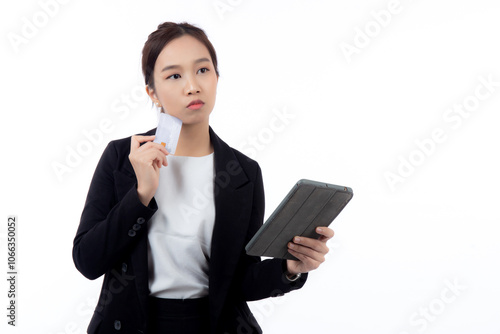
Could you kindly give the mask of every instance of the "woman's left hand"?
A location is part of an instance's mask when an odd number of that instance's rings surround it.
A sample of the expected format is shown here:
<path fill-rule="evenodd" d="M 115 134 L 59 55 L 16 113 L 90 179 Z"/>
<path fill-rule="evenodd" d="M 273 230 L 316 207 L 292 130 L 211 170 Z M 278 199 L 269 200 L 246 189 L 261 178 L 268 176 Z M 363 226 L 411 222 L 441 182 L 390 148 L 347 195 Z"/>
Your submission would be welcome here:
<path fill-rule="evenodd" d="M 321 235 L 319 239 L 315 239 L 303 237 L 294 237 L 293 242 L 288 242 L 288 249 L 291 254 L 296 257 L 299 261 L 293 260 L 287 260 L 287 269 L 290 274 L 306 273 L 319 267 L 319 265 L 325 261 L 325 256 L 329 250 L 325 243 L 334 236 L 334 231 L 327 227 L 318 227 L 315 232 Z"/>

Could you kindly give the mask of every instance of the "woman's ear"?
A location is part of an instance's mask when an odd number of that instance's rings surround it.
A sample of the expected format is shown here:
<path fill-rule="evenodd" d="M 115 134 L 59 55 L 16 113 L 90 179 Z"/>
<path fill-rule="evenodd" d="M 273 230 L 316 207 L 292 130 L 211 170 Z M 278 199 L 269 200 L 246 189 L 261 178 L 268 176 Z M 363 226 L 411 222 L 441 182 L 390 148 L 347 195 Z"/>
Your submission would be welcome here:
<path fill-rule="evenodd" d="M 151 99 L 152 101 L 157 100 L 156 93 L 155 95 L 154 89 L 153 89 L 147 85 L 146 84 L 145 90 L 146 88 L 146 92 Z"/>
<path fill-rule="evenodd" d="M 160 103 L 153 89 L 147 85 L 146 86 L 146 92 L 151 99 L 151 101 L 154 106 L 155 103 L 157 107 L 160 108 L 161 108 L 161 112 L 163 112 L 163 108 Z"/>

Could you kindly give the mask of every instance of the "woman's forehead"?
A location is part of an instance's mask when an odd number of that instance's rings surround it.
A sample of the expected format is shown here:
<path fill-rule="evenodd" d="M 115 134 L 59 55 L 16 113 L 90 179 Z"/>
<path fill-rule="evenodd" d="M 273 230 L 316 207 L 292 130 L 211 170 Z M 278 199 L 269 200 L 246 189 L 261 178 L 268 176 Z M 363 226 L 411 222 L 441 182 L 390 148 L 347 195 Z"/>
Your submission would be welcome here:
<path fill-rule="evenodd" d="M 164 47 L 158 56 L 157 65 L 164 66 L 173 65 L 177 65 L 196 62 L 200 59 L 205 58 L 211 61 L 211 58 L 208 50 L 204 44 L 195 38 L 189 35 L 184 35 L 173 40 L 166 45 Z"/>

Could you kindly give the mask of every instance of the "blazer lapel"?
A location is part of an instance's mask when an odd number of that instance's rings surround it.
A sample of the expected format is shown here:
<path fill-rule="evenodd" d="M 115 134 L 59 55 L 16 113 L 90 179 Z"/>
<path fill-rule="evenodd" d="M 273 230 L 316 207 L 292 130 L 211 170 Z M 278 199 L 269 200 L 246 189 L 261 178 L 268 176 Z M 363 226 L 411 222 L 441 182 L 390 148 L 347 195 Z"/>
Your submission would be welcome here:
<path fill-rule="evenodd" d="M 212 240 L 209 275 L 210 310 L 212 314 L 212 319 L 218 319 L 231 282 L 241 254 L 251 213 L 253 185 L 248 178 L 231 148 L 216 135 L 210 126 L 209 133 L 214 148 L 215 170 L 214 190 L 215 206 L 215 221 Z"/>

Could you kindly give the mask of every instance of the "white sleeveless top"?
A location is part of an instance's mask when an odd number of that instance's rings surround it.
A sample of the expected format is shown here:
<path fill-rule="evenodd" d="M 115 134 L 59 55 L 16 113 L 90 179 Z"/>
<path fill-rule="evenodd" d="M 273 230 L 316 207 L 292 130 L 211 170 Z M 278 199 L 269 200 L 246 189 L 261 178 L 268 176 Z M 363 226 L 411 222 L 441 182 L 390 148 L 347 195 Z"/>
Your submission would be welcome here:
<path fill-rule="evenodd" d="M 214 158 L 214 153 L 200 157 L 176 156 L 167 155 L 168 166 L 161 166 L 159 186 L 154 196 L 159 208 L 148 223 L 148 250 L 149 282 L 150 294 L 155 297 L 179 299 L 198 298 L 208 295 L 208 276 L 212 234 L 215 217 L 214 190 L 214 177 L 215 173 Z"/>

